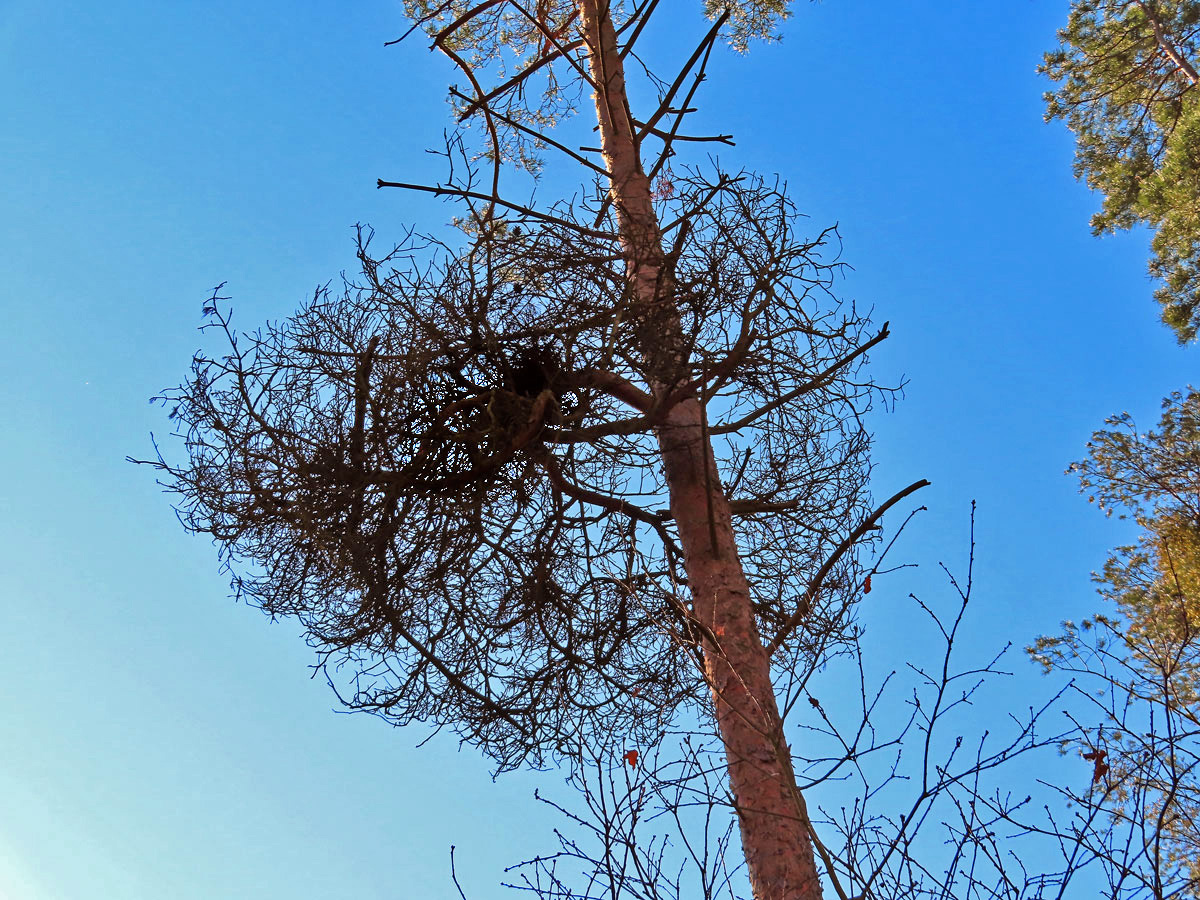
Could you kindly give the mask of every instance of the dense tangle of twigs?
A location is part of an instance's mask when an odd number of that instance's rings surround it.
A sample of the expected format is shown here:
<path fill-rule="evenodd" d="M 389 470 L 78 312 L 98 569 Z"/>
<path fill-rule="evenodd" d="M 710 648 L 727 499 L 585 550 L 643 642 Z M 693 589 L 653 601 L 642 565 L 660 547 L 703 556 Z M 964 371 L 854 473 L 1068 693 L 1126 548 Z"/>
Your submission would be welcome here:
<path fill-rule="evenodd" d="M 857 375 L 865 350 L 885 334 L 865 335 L 862 315 L 831 300 L 830 230 L 809 241 L 796 235 L 798 217 L 779 187 L 753 177 L 677 178 L 670 286 L 688 339 L 688 354 L 669 371 L 639 355 L 637 333 L 652 318 L 629 294 L 622 262 L 608 241 L 543 220 L 495 221 L 459 252 L 414 237 L 379 260 L 360 232 L 361 277 L 336 292 L 323 288 L 297 316 L 249 335 L 236 333 L 218 297 L 209 305 L 210 323 L 228 338 L 226 352 L 196 358 L 191 380 L 163 396 L 187 441 L 184 461 L 156 460 L 190 530 L 212 535 L 222 548 L 239 594 L 275 616 L 297 616 L 346 703 L 403 722 L 418 718 L 452 726 L 507 767 L 588 735 L 650 736 L 681 706 L 706 694 L 695 660 L 699 652 L 654 439 L 672 404 L 690 396 L 702 400 L 734 512 L 763 633 L 773 635 L 794 611 L 812 576 L 864 517 L 868 437 L 861 418 L 878 390 Z M 852 555 L 838 556 L 815 601 L 808 626 L 791 632 L 776 654 L 779 665 L 809 667 L 834 650 L 856 579 Z M 514 366 L 534 351 L 553 361 L 538 396 L 514 387 Z M 596 211 L 559 209 L 559 219 L 590 220 Z M 671 388 L 651 398 L 651 381 Z"/>

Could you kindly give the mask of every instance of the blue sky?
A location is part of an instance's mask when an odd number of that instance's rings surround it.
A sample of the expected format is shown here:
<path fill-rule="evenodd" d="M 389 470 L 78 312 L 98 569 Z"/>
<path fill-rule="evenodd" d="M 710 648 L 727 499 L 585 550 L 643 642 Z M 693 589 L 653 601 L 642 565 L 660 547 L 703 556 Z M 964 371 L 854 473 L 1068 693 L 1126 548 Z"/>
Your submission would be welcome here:
<path fill-rule="evenodd" d="M 375 178 L 427 181 L 441 174 L 425 148 L 438 147 L 449 120 L 443 98 L 449 71 L 417 41 L 382 47 L 405 28 L 396 3 L 7 2 L 0 6 L 0 297 L 6 322 L 0 333 L 0 716 L 0 894 L 8 900 L 75 898 L 449 897 L 448 845 L 458 844 L 460 872 L 472 900 L 497 895 L 501 867 L 551 845 L 549 827 L 532 800 L 533 787 L 562 780 L 556 773 L 490 778 L 486 763 L 445 737 L 414 750 L 427 732 L 337 713 L 296 627 L 231 602 L 211 545 L 183 534 L 150 474 L 123 461 L 149 452 L 149 433 L 168 431 L 163 412 L 145 401 L 181 378 L 200 338 L 200 303 L 223 280 L 243 327 L 287 315 L 317 287 L 353 264 L 353 225 L 369 221 L 385 242 L 413 222 L 436 228 L 452 213 L 443 203 L 374 188 Z M 924 476 L 934 483 L 898 555 L 922 566 L 877 584 L 863 616 L 887 668 L 913 647 L 900 610 L 907 591 L 939 592 L 938 559 L 962 568 L 971 498 L 979 500 L 973 648 L 1023 643 L 1096 605 L 1088 574 L 1128 532 L 1087 506 L 1063 472 L 1107 414 L 1127 409 L 1151 425 L 1163 394 L 1187 384 L 1196 360 L 1158 322 L 1145 272 L 1145 234 L 1091 238 L 1086 222 L 1098 201 L 1070 176 L 1071 136 L 1042 122 L 1038 62 L 1066 13 L 1066 0 L 884 3 L 879 0 L 800 3 L 781 44 L 717 57 L 700 98 L 703 120 L 737 137 L 722 163 L 782 175 L 815 228 L 838 221 L 852 270 L 837 288 L 891 322 L 894 335 L 872 361 L 880 381 L 910 380 L 896 411 L 875 416 L 878 496 Z M 673 0 L 665 14 L 699 28 L 700 2 Z M 1044 686 L 1017 657 L 1018 692 Z"/>

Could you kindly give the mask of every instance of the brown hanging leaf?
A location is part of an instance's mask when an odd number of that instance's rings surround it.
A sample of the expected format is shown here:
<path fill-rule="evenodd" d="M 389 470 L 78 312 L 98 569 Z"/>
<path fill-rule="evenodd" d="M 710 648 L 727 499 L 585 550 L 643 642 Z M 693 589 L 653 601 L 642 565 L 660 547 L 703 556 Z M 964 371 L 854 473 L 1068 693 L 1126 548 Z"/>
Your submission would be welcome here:
<path fill-rule="evenodd" d="M 1106 755 L 1106 751 L 1098 749 L 1082 754 L 1083 759 L 1093 762 L 1094 767 L 1093 772 L 1092 783 L 1095 784 L 1099 782 L 1109 770 L 1109 766 L 1105 761 Z"/>

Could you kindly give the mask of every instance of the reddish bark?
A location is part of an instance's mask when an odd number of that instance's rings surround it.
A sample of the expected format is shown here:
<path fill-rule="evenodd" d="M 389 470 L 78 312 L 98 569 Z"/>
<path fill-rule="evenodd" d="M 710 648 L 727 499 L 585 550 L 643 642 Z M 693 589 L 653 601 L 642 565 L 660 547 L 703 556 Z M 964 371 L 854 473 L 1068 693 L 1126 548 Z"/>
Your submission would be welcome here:
<path fill-rule="evenodd" d="M 1166 35 L 1160 19 L 1152 8 L 1143 0 L 1135 0 L 1151 25 L 1158 46 L 1193 85 L 1197 83 L 1200 78 L 1196 70 L 1171 42 Z"/>
<path fill-rule="evenodd" d="M 806 807 L 797 788 L 770 675 L 769 658 L 754 621 L 748 586 L 737 551 L 729 504 L 720 482 L 699 401 L 691 397 L 676 403 L 657 432 L 671 504 L 683 550 L 695 617 L 709 630 L 703 646 L 707 677 L 713 694 L 719 732 L 724 744 L 752 889 L 757 900 L 819 900 L 821 893 Z M 588 51 L 603 153 L 610 176 L 610 197 L 616 212 L 629 279 L 641 306 L 641 349 L 653 373 L 683 352 L 682 330 L 672 301 L 659 226 L 628 106 L 622 62 L 606 0 L 579 0 L 580 18 Z M 660 398 L 668 387 L 651 383 L 652 392 Z"/>

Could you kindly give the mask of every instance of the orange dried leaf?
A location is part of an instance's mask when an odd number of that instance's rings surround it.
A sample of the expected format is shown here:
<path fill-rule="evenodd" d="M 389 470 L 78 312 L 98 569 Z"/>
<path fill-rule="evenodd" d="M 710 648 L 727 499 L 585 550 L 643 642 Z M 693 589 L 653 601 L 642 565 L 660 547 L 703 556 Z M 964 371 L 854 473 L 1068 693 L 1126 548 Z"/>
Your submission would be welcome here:
<path fill-rule="evenodd" d="M 623 757 L 626 762 L 632 767 L 636 767 L 639 755 L 639 751 L 635 750 L 630 750 L 625 753 Z"/>

